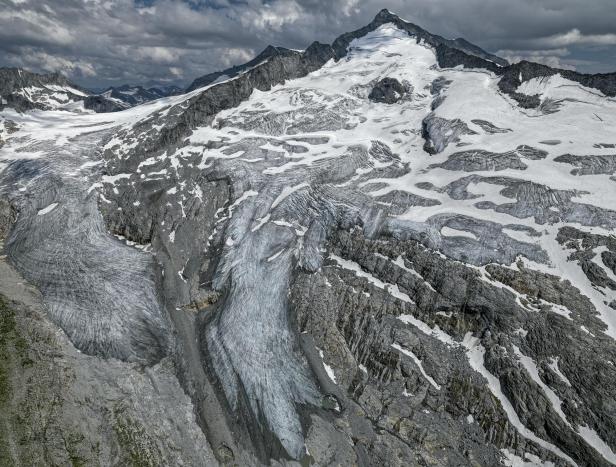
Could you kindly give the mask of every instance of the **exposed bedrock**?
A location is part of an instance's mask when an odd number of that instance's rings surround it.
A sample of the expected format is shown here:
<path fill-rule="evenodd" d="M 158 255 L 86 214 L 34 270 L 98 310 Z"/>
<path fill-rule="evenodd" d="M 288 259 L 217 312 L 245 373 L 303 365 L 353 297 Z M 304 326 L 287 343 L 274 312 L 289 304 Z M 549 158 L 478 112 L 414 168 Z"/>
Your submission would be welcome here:
<path fill-rule="evenodd" d="M 460 135 L 472 135 L 477 133 L 468 127 L 466 123 L 459 119 L 449 120 L 437 116 L 432 113 L 424 119 L 422 131 L 426 141 L 423 149 L 430 154 L 436 154 L 442 152 L 448 145 L 460 142 Z"/>
<path fill-rule="evenodd" d="M 114 112 L 118 111 L 125 110 L 125 106 L 121 105 L 116 102 L 99 95 L 92 96 L 85 97 L 83 104 L 85 109 L 89 109 L 99 113 Z"/>
<path fill-rule="evenodd" d="M 508 169 L 520 170 L 524 170 L 528 167 L 521 159 L 537 160 L 545 158 L 548 152 L 525 145 L 520 145 L 515 150 L 502 153 L 494 153 L 484 150 L 470 150 L 452 153 L 445 162 L 432 165 L 428 168 L 440 167 L 445 169 L 465 172 L 488 171 L 500 171 Z"/>
<path fill-rule="evenodd" d="M 351 232 L 338 231 L 330 240 L 330 256 L 318 274 L 298 273 L 292 287 L 292 302 L 301 332 L 308 331 L 323 354 L 339 388 L 347 392 L 337 393 L 344 408 L 337 430 L 353 437 L 357 456 L 366 453 L 374 462 L 383 448 L 390 455 L 396 452 L 396 444 L 382 439 L 393 435 L 405 442 L 404 457 L 418 463 L 452 461 L 490 465 L 498 454 L 493 447 L 541 453 L 543 449 L 519 434 L 503 410 L 503 401 L 510 401 L 522 423 L 544 440 L 550 440 L 582 465 L 608 465 L 569 425 L 590 425 L 613 443 L 611 422 L 596 416 L 595 410 L 604 411 L 603 401 L 613 397 L 609 364 L 616 355 L 613 344 L 604 336 L 599 344 L 573 324 L 582 323 L 598 332 L 603 327 L 589 302 L 571 284 L 561 284 L 557 278 L 521 268 L 517 271 L 495 266 L 490 272 L 493 284 L 467 266 L 435 255 L 414 241 L 396 242 L 389 238 L 369 240 L 357 229 Z M 479 336 L 485 352 L 484 367 L 499 380 L 504 396 L 497 398 L 471 368 L 460 342 L 468 332 Z M 517 356 L 515 349 L 535 362 L 539 372 L 562 399 L 567 422 L 561 418 Z M 581 311 L 570 320 L 550 310 L 549 302 Z M 576 370 L 580 357 L 592 359 L 581 375 Z M 393 285 L 409 299 L 396 299 L 387 289 Z M 611 348 L 608 358 L 593 353 L 604 344 Z M 552 368 L 556 357 L 559 372 L 573 377 L 565 382 Z M 526 298 L 520 299 L 497 283 L 505 283 Z M 558 455 L 547 454 L 558 465 L 566 465 Z M 539 301 L 536 292 L 554 290 Z M 370 430 L 359 422 L 358 414 L 369 423 Z M 587 406 L 579 403 L 588 396 L 593 403 Z M 322 322 L 335 322 L 335 327 L 323 327 Z M 511 280 L 500 273 L 510 272 Z"/>
<path fill-rule="evenodd" d="M 489 209 L 499 212 L 506 213 L 518 218 L 522 219 L 532 216 L 537 224 L 554 224 L 560 221 L 567 222 L 576 222 L 582 225 L 609 228 L 616 226 L 616 211 L 588 204 L 573 201 L 577 194 L 586 194 L 582 191 L 552 189 L 550 186 L 510 177 L 488 177 L 477 175 L 468 175 L 446 185 L 443 189 L 454 199 L 472 199 L 478 197 L 468 191 L 468 184 L 482 182 L 502 187 L 498 193 L 512 201 L 498 204 L 492 201 L 479 201 L 474 205 L 481 209 Z"/>
<path fill-rule="evenodd" d="M 571 170 L 571 174 L 576 175 L 613 174 L 616 172 L 616 154 L 608 155 L 587 155 L 581 156 L 569 154 L 565 154 L 555 158 L 554 161 L 569 164 L 575 167 L 575 168 Z"/>
<path fill-rule="evenodd" d="M 368 96 L 369 99 L 375 102 L 379 102 L 388 104 L 392 104 L 397 102 L 409 92 L 409 85 L 405 86 L 396 79 L 394 78 L 386 77 L 377 82 L 370 92 Z"/>

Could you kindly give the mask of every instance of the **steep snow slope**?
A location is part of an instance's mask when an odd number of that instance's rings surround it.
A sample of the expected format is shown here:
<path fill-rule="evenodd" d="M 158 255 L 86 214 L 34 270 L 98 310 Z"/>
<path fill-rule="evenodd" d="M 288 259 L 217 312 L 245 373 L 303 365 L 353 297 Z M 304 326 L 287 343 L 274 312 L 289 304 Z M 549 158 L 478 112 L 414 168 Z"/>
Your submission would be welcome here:
<path fill-rule="evenodd" d="M 607 465 L 616 463 L 616 418 L 609 402 L 615 395 L 616 334 L 615 151 L 616 101 L 598 91 L 556 75 L 524 81 L 515 92 L 539 98 L 540 106 L 525 110 L 498 86 L 502 76 L 484 69 L 440 68 L 436 49 L 392 24 L 385 24 L 351 41 L 345 55 L 302 77 L 258 91 L 235 106 L 220 81 L 186 95 L 161 100 L 115 114 L 112 122 L 103 115 L 70 116 L 63 113 L 1 114 L 20 126 L 1 153 L 4 192 L 21 212 L 6 249 L 21 273 L 41 288 L 52 318 L 79 349 L 107 357 L 151 361 L 170 353 L 182 363 L 179 376 L 193 400 L 208 440 L 214 447 L 223 442 L 213 426 L 228 426 L 236 457 L 245 449 L 265 462 L 272 458 L 311 459 L 319 465 L 352 462 L 450 465 L 481 464 Z M 370 100 L 374 87 L 390 93 L 382 78 L 398 81 L 390 104 Z M 218 90 L 219 111 L 208 115 L 206 92 Z M 211 397 L 228 413 L 224 424 L 208 411 Z M 192 121 L 192 130 L 170 138 L 182 121 Z M 97 200 L 108 228 L 126 243 L 108 235 L 94 204 Z M 268 73 L 266 60 L 245 73 Z M 150 251 L 164 270 L 157 278 Z M 38 270 L 41 261 L 54 266 Z M 222 83 L 243 79 L 241 74 Z"/>

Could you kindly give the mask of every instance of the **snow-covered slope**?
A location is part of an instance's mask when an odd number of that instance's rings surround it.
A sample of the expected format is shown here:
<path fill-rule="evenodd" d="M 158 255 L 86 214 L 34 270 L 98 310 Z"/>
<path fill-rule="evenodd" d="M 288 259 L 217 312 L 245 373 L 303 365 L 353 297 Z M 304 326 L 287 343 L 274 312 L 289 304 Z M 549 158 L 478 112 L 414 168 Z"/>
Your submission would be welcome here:
<path fill-rule="evenodd" d="M 237 462 L 249 464 L 300 459 L 320 465 L 616 465 L 616 419 L 611 402 L 616 395 L 616 137 L 616 100 L 556 71 L 537 77 L 521 74 L 516 87 L 502 87 L 511 70 L 436 42 L 395 20 L 340 39 L 344 54 L 315 44 L 307 53 L 276 55 L 185 95 L 165 98 L 114 114 L 113 122 L 104 115 L 73 115 L 62 112 L 1 113 L 13 132 L 1 152 L 3 194 L 21 211 L 6 248 L 12 263 L 43 292 L 52 319 L 82 352 L 150 364 L 168 354 L 178 364 L 178 377 L 193 400 L 200 425 L 220 462 L 231 452 Z M 446 67 L 443 60 L 463 60 L 458 66 Z M 526 105 L 523 96 L 532 96 L 538 105 Z"/>

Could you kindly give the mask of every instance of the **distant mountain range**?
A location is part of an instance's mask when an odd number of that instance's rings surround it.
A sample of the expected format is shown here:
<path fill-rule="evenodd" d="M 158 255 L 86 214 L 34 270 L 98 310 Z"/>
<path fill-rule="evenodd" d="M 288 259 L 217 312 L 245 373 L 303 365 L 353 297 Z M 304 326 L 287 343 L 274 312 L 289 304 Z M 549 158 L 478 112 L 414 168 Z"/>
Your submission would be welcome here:
<path fill-rule="evenodd" d="M 97 112 L 111 112 L 123 110 L 140 104 L 164 97 L 181 94 L 183 90 L 176 86 L 164 86 L 144 88 L 143 86 L 127 85 L 116 87 L 110 87 L 100 92 L 85 89 L 73 83 L 60 73 L 38 74 L 19 68 L 0 68 L 0 110 L 6 107 L 14 108 L 19 111 L 37 110 L 63 110 L 76 111 L 93 110 Z"/>
<path fill-rule="evenodd" d="M 139 85 L 130 85 L 126 84 L 118 87 L 109 87 L 98 94 L 109 99 L 115 99 L 129 105 L 130 107 L 164 97 L 181 94 L 183 92 L 182 88 L 175 86 L 152 87 L 146 88 Z"/>

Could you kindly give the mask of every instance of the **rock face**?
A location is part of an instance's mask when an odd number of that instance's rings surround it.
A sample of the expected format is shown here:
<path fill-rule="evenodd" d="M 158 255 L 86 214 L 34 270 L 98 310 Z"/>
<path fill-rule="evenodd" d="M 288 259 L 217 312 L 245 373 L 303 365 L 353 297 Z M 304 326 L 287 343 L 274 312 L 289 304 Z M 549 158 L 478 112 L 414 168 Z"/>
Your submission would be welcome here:
<path fill-rule="evenodd" d="M 17 323 L 1 336 L 9 347 L 1 364 L 12 393 L 3 404 L 28 403 L 18 388 L 60 373 L 75 377 L 47 388 L 63 402 L 42 447 L 69 440 L 47 463 L 64 463 L 74 455 L 108 464 L 183 465 L 557 465 L 604 466 L 616 464 L 616 344 L 616 224 L 613 152 L 614 102 L 588 85 L 606 86 L 605 78 L 568 78 L 557 72 L 524 75 L 514 87 L 503 89 L 514 68 L 461 39 L 449 42 L 382 10 L 369 26 L 339 37 L 331 46 L 315 43 L 303 52 L 271 47 L 249 64 L 197 80 L 192 92 L 114 114 L 113 122 L 101 115 L 73 115 L 49 128 L 27 114 L 4 125 L 0 200 L 0 233 L 6 236 L 7 278 L 21 274 L 42 293 L 27 301 L 14 283 L 0 282 L 4 313 Z M 0 427 L 0 448 L 22 462 L 29 453 L 9 435 L 19 423 L 9 417 L 9 428 Z M 57 327 L 64 332 L 54 347 L 35 338 Z M 35 362 L 22 378 L 16 369 L 25 358 Z M 20 355 L 14 350 L 27 344 L 43 350 Z M 42 358 L 46 353 L 61 352 L 63 359 Z M 519 105 L 526 95 L 539 105 Z M 106 397 L 84 400 L 92 392 Z"/>
<path fill-rule="evenodd" d="M 93 96 L 89 96 L 84 99 L 84 108 L 94 111 L 98 113 L 113 112 L 124 110 L 128 107 L 123 105 L 119 102 L 97 95 Z"/>
<path fill-rule="evenodd" d="M 408 91 L 399 81 L 394 78 L 390 78 L 386 77 L 379 81 L 373 88 L 368 96 L 369 99 L 375 102 L 380 102 L 388 104 L 392 104 L 398 102 Z"/>

